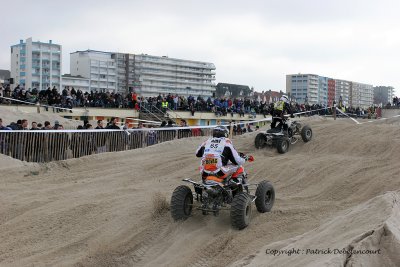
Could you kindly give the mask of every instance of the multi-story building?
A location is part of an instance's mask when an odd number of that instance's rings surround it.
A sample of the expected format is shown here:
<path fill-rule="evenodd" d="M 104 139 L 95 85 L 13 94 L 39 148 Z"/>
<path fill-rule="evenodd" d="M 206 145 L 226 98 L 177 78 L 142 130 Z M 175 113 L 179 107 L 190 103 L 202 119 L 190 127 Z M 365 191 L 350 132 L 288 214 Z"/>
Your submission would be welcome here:
<path fill-rule="evenodd" d="M 128 92 L 132 92 L 135 84 L 135 80 L 134 63 L 135 55 L 131 54 L 117 53 L 113 53 L 111 57 L 116 60 L 117 72 L 117 91 L 124 94 Z"/>
<path fill-rule="evenodd" d="M 321 76 L 319 76 L 318 91 L 318 103 L 322 105 L 327 106 L 328 102 L 328 80 L 329 78 Z"/>
<path fill-rule="evenodd" d="M 116 60 L 112 56 L 113 54 L 109 52 L 105 52 L 90 50 L 84 51 L 77 51 L 70 54 L 70 72 L 72 76 L 81 76 L 89 79 L 89 89 L 93 91 L 104 92 L 117 92 L 117 73 Z"/>
<path fill-rule="evenodd" d="M 368 107 L 372 105 L 373 103 L 373 86 L 369 84 L 365 84 L 356 82 L 351 82 L 351 89 L 349 105 L 353 107 Z"/>
<path fill-rule="evenodd" d="M 372 85 L 338 79 L 330 78 L 313 74 L 294 74 L 286 76 L 286 92 L 288 93 L 299 102 L 306 102 L 306 98 L 309 104 L 317 104 L 331 106 L 335 99 L 337 104 L 341 101 L 343 105 L 357 107 L 367 107 L 372 105 L 373 95 Z"/>
<path fill-rule="evenodd" d="M 392 104 L 393 102 L 394 92 L 394 88 L 391 86 L 377 86 L 373 88 L 374 92 L 374 99 L 373 103 L 379 105 L 385 105 L 389 103 Z"/>
<path fill-rule="evenodd" d="M 328 81 L 328 106 L 332 106 L 335 99 L 335 92 L 336 84 L 336 80 L 334 79 L 329 78 Z"/>
<path fill-rule="evenodd" d="M 71 53 L 71 75 L 80 75 L 90 79 L 90 90 L 111 91 L 123 93 L 123 94 L 134 91 L 141 96 L 156 96 L 159 94 L 177 94 L 185 96 L 191 95 L 196 96 L 200 95 L 206 97 L 211 96 L 215 91 L 215 66 L 211 63 L 178 59 L 141 54 L 141 55 L 121 53 L 112 53 L 89 50 Z"/>
<path fill-rule="evenodd" d="M 61 83 L 62 49 L 61 45 L 55 44 L 50 40 L 48 43 L 39 42 L 33 42 L 32 38 L 28 38 L 25 42 L 21 39 L 19 44 L 11 46 L 11 78 L 13 78 L 15 84 L 18 84 L 27 88 L 35 88 L 42 90 L 55 86 L 58 89 L 60 89 Z"/>
<path fill-rule="evenodd" d="M 160 94 L 168 94 L 168 93 L 186 96 L 198 96 L 200 95 L 204 97 L 212 96 L 215 91 L 215 66 L 211 63 L 171 58 L 163 56 L 162 57 L 143 54 L 134 56 L 134 71 L 135 75 L 134 90 L 142 96 L 154 96 Z"/>
<path fill-rule="evenodd" d="M 337 104 L 341 99 L 342 104 L 346 106 L 348 106 L 350 102 L 350 96 L 351 82 L 349 81 L 339 79 L 335 79 L 335 98 Z"/>
<path fill-rule="evenodd" d="M 307 102 L 310 104 L 318 104 L 320 99 L 321 94 L 322 99 L 326 98 L 327 93 L 324 93 L 323 90 L 327 90 L 327 83 L 322 79 L 324 85 L 320 87 L 320 76 L 313 74 L 295 74 L 291 75 L 286 75 L 286 92 L 293 98 L 298 102 Z"/>
<path fill-rule="evenodd" d="M 66 74 L 62 75 L 62 84 L 63 88 L 65 87 L 69 87 L 70 89 L 74 88 L 76 90 L 80 89 L 81 91 L 90 93 L 90 87 L 89 89 L 90 82 L 88 78 L 85 78 L 81 76 L 74 76 L 69 74 Z"/>

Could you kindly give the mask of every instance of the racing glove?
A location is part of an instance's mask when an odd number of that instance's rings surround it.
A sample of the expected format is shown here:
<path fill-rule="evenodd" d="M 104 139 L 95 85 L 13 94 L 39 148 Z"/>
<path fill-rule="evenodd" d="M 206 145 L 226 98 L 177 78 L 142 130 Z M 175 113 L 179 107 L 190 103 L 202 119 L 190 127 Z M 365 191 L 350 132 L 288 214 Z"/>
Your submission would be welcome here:
<path fill-rule="evenodd" d="M 255 157 L 246 155 L 242 154 L 244 155 L 240 157 L 244 158 L 246 161 L 253 162 L 254 160 L 254 158 Z"/>

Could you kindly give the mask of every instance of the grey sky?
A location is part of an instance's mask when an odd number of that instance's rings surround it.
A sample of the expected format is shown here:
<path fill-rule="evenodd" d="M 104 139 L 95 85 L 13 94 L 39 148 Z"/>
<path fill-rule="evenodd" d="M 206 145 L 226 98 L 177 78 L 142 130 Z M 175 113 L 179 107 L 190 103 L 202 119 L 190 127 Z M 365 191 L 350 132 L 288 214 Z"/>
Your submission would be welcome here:
<path fill-rule="evenodd" d="M 343 0 L 318 0 L 212 1 L 206 0 L 200 1 L 184 0 L 146 1 L 84 1 L 46 1 L 42 0 L 30 1 L 12 1 L 0 0 L 1 7 L 6 9 L 8 13 L 0 23 L 0 69 L 10 69 L 10 46 L 31 36 L 35 40 L 46 41 L 50 39 L 63 46 L 63 73 L 69 73 L 69 53 L 78 50 L 92 49 L 146 54 L 212 62 L 216 65 L 216 82 L 238 83 L 255 87 L 256 91 L 269 90 L 285 90 L 285 75 L 292 73 L 312 73 L 337 78 L 378 85 L 392 85 L 400 93 L 400 83 L 398 78 L 397 67 L 400 56 L 400 1 Z"/>

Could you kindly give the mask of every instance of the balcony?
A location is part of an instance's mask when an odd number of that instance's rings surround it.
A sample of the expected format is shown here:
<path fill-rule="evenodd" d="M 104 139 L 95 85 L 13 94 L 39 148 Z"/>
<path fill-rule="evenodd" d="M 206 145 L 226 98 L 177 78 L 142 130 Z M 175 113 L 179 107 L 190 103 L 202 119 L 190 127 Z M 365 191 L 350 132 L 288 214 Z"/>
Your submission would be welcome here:
<path fill-rule="evenodd" d="M 203 74 L 200 76 L 192 74 L 193 75 L 176 72 L 168 72 L 161 70 L 160 71 L 154 70 L 150 70 L 144 69 L 140 72 L 144 75 L 148 74 L 151 75 L 161 76 L 168 77 L 173 77 L 177 79 L 188 79 L 207 80 L 215 80 L 215 78 L 213 75 L 209 74 Z"/>
<path fill-rule="evenodd" d="M 157 66 L 149 64 L 143 64 L 141 65 L 137 65 L 135 66 L 136 72 L 138 72 L 142 71 L 147 68 L 148 69 L 155 69 L 152 71 L 160 70 L 164 70 L 176 73 L 192 73 L 197 74 L 212 75 L 216 75 L 216 73 L 215 71 L 207 70 L 198 70 L 180 69 L 172 67 Z"/>
<path fill-rule="evenodd" d="M 176 66 L 181 66 L 197 68 L 204 69 L 215 69 L 215 68 L 214 64 L 210 63 L 206 63 L 200 62 L 199 63 L 188 61 L 178 60 L 167 58 L 163 58 L 165 57 L 159 58 L 151 57 L 143 55 L 144 56 L 140 56 L 136 57 L 136 61 L 139 62 L 147 62 L 165 65 Z"/>
<path fill-rule="evenodd" d="M 174 85 L 170 85 L 159 83 L 153 83 L 145 81 L 140 84 L 145 87 L 164 88 L 174 89 L 179 88 L 185 88 L 188 86 L 179 84 Z M 190 87 L 191 89 L 189 90 L 211 90 L 213 89 L 215 85 L 213 84 L 209 84 L 211 85 L 206 85 L 199 87 L 201 86 L 196 87 L 192 86 Z"/>
<path fill-rule="evenodd" d="M 171 84 L 199 84 L 197 85 L 211 84 L 211 82 L 207 82 L 206 80 L 198 81 L 189 80 L 177 79 L 169 79 L 154 77 L 143 77 L 143 80 L 153 81 L 170 83 Z"/>

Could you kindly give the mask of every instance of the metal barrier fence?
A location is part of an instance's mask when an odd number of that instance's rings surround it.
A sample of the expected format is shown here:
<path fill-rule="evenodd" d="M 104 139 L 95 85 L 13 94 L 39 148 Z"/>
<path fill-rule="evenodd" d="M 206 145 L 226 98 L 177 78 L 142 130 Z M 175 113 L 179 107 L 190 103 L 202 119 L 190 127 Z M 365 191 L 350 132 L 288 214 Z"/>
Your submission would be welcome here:
<path fill-rule="evenodd" d="M 204 136 L 211 136 L 214 126 L 197 127 L 151 128 L 120 130 L 49 130 L 27 131 L 0 131 L 0 153 L 23 161 L 34 162 L 48 162 L 80 157 L 98 153 L 122 151 L 146 147 L 167 141 L 189 137 Z M 241 125 L 245 127 L 251 122 L 242 122 Z M 235 134 L 242 134 L 242 131 L 236 131 Z M 266 122 L 257 122 L 259 125 Z"/>

